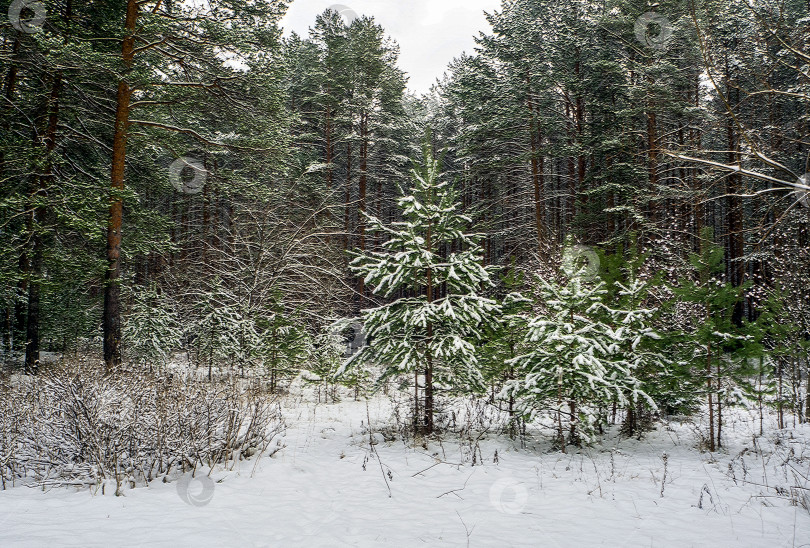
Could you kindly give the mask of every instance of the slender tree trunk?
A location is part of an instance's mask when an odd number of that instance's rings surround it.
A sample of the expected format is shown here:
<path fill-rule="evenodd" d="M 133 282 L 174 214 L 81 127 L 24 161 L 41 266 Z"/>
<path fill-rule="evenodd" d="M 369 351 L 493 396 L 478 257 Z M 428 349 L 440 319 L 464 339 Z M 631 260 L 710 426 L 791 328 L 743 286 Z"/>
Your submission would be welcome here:
<path fill-rule="evenodd" d="M 14 318 L 13 331 L 22 332 L 26 329 L 26 306 L 21 297 L 28 292 L 28 278 L 29 258 L 27 249 L 23 249 L 18 262 L 18 269 L 21 276 L 17 284 L 17 293 L 14 308 Z M 10 131 L 10 121 L 13 111 L 14 100 L 19 71 L 16 61 L 20 51 L 21 44 L 19 36 L 15 36 L 12 48 L 11 63 L 5 80 L 6 84 L 4 93 L 6 100 L 3 105 L 10 110 L 2 125 L 2 131 Z M 4 152 L 0 149 L 0 172 L 5 170 L 5 159 Z M 15 333 L 11 332 L 10 336 L 12 340 Z"/>
<path fill-rule="evenodd" d="M 126 150 L 132 89 L 125 78 L 118 83 L 111 175 L 111 193 L 107 232 L 107 267 L 105 275 L 105 292 L 103 321 L 104 343 L 104 359 L 108 373 L 117 368 L 121 362 L 121 311 L 120 294 L 121 252 L 123 221 L 123 202 L 121 194 L 124 188 L 126 157 Z M 126 71 L 131 70 L 134 58 L 134 37 L 138 14 L 138 0 L 127 0 L 127 7 L 125 23 L 125 36 L 122 42 L 122 59 Z"/>
<path fill-rule="evenodd" d="M 13 115 L 14 105 L 14 99 L 18 75 L 18 67 L 16 63 L 20 48 L 20 41 L 18 36 L 15 36 L 10 57 L 11 62 L 5 80 L 5 87 L 4 94 L 6 101 L 3 102 L 3 108 L 8 110 L 8 114 L 3 117 L 0 127 L 4 132 L 10 131 L 10 120 Z M 0 176 L 5 169 L 5 151 L 0 149 Z"/>
<path fill-rule="evenodd" d="M 419 394 L 419 387 L 418 382 L 419 372 L 417 368 L 414 372 L 414 433 L 417 434 L 420 432 L 420 417 Z"/>
<path fill-rule="evenodd" d="M 361 117 L 361 149 L 360 153 L 361 157 L 359 184 L 358 215 L 358 223 L 359 245 L 362 254 L 366 249 L 366 221 L 365 217 L 366 211 L 367 179 L 368 157 L 368 114 L 364 113 Z M 365 290 L 364 283 L 364 279 L 361 275 L 358 279 L 357 293 L 358 292 L 361 304 L 363 302 Z"/>
<path fill-rule="evenodd" d="M 191 226 L 190 217 L 191 212 L 190 207 L 190 199 L 188 194 L 182 193 L 177 196 L 180 202 L 181 213 L 180 214 L 180 235 L 179 237 L 180 249 L 179 261 L 184 268 L 186 266 L 189 253 L 190 227 Z"/>
<path fill-rule="evenodd" d="M 227 213 L 227 249 L 232 255 L 235 251 L 235 227 L 236 223 L 235 216 L 235 207 L 232 199 L 228 198 L 226 207 Z"/>
<path fill-rule="evenodd" d="M 810 424 L 810 366 L 809 368 L 807 360 L 804 360 L 805 371 L 806 377 L 806 386 L 805 395 L 806 399 L 805 406 L 805 422 Z"/>
<path fill-rule="evenodd" d="M 211 177 L 206 177 L 203 187 L 203 210 L 201 248 L 200 257 L 201 255 L 201 266 L 204 268 L 207 263 L 209 238 L 211 231 L 211 210 L 212 206 L 211 185 L 212 184 Z M 204 168 L 207 173 L 211 173 L 211 169 L 208 159 L 206 154 L 203 159 Z"/>
<path fill-rule="evenodd" d="M 716 369 L 717 373 L 717 446 L 718 448 L 722 447 L 722 440 L 721 436 L 722 430 L 722 380 L 721 365 L 721 360 L 718 360 Z"/>
<path fill-rule="evenodd" d="M 656 114 L 653 110 L 654 106 L 651 98 L 648 98 L 647 127 L 648 167 L 649 171 L 648 175 L 649 179 L 650 191 L 653 195 L 657 195 L 658 177 L 657 120 Z M 650 208 L 650 219 L 654 224 L 658 219 L 658 209 L 657 204 L 653 202 Z"/>
<path fill-rule="evenodd" d="M 427 365 L 425 369 L 425 430 L 426 434 L 432 434 L 434 430 L 434 404 L 433 381 L 433 359 L 429 348 L 428 350 L 427 359 Z M 432 327 L 429 325 L 428 332 L 429 339 L 432 335 Z"/>
<path fill-rule="evenodd" d="M 344 251 L 348 251 L 350 244 L 349 240 L 350 228 L 350 212 L 351 192 L 352 170 L 352 145 L 350 141 L 347 146 L 347 155 L 346 178 L 345 196 L 344 219 Z"/>
<path fill-rule="evenodd" d="M 33 235 L 33 239 L 31 279 L 29 283 L 26 325 L 25 363 L 24 368 L 27 375 L 37 374 L 39 365 L 39 340 L 40 282 L 38 278 L 42 271 L 43 259 L 43 243 L 40 235 Z M 35 222 L 33 227 L 35 231 L 39 231 L 38 222 Z M 40 217 L 37 213 L 31 214 Z"/>
<path fill-rule="evenodd" d="M 29 271 L 30 267 L 30 258 L 28 249 L 23 249 L 18 262 L 18 266 L 20 277 L 17 287 L 17 293 L 15 305 L 15 325 L 17 333 L 26 331 L 26 303 L 22 296 L 28 294 L 28 283 L 30 275 Z M 32 229 L 29 216 L 27 227 L 29 231 Z"/>
<path fill-rule="evenodd" d="M 570 413 L 569 424 L 569 440 L 572 445 L 579 445 L 579 441 L 578 436 L 576 429 L 577 418 L 576 409 L 576 405 L 574 401 L 569 401 L 569 409 Z"/>
<path fill-rule="evenodd" d="M 581 194 L 581 200 L 582 204 L 588 203 L 588 194 L 586 193 L 585 182 L 587 161 L 584 153 L 585 145 L 584 141 L 585 139 L 584 131 L 585 119 L 585 110 L 584 101 L 581 95 L 578 95 L 576 102 L 576 118 L 577 144 L 579 145 L 580 153 L 577 158 L 577 192 Z M 579 199 L 575 198 L 573 203 L 576 206 Z M 579 73 L 579 63 L 577 63 L 577 73 Z"/>
<path fill-rule="evenodd" d="M 433 327 L 431 323 L 427 324 L 427 338 L 426 351 L 427 365 L 425 371 L 425 430 L 427 434 L 432 434 L 434 429 L 434 405 L 433 382 L 433 358 L 432 354 L 433 332 Z M 433 277 L 432 268 L 427 267 L 427 300 L 428 304 L 432 303 L 434 298 Z M 432 254 L 432 220 L 428 226 L 426 238 L 426 246 L 429 254 Z"/>
<path fill-rule="evenodd" d="M 334 158 L 332 136 L 332 120 L 331 109 L 328 104 L 325 109 L 325 146 L 327 169 L 327 194 L 329 198 L 329 202 L 327 208 L 326 218 L 328 223 L 329 230 L 333 230 L 332 215 L 332 207 L 331 209 L 334 172 L 333 165 Z M 331 243 L 331 235 L 327 235 L 326 240 L 327 245 Z M 331 89 L 327 87 L 327 97 L 331 96 Z"/>
<path fill-rule="evenodd" d="M 561 374 L 558 383 L 558 410 L 557 414 L 558 430 L 558 437 L 562 453 L 566 453 L 566 445 L 563 426 L 562 417 L 563 391 L 563 380 Z"/>
<path fill-rule="evenodd" d="M 710 346 L 707 352 L 707 378 L 708 396 L 709 418 L 709 447 L 711 452 L 715 452 L 714 419 L 713 388 L 713 384 L 711 378 L 711 371 L 712 351 Z"/>
<path fill-rule="evenodd" d="M 794 429 L 798 420 L 799 424 L 803 422 L 803 408 L 801 404 L 801 381 L 800 370 L 797 357 L 793 356 L 791 359 L 792 371 L 792 381 L 793 393 L 792 395 L 794 411 Z"/>
<path fill-rule="evenodd" d="M 538 241 L 538 247 L 542 254 L 544 236 L 542 207 L 541 203 L 542 189 L 542 179 L 540 149 L 542 145 L 542 135 L 539 128 L 539 122 L 535 116 L 535 110 L 532 98 L 531 89 L 528 89 L 529 127 L 531 154 L 531 166 L 534 195 L 535 225 Z M 534 130 L 537 125 L 537 131 Z"/>
<path fill-rule="evenodd" d="M 16 88 L 17 81 L 19 70 L 16 61 L 17 57 L 19 54 L 21 44 L 18 36 L 16 36 L 13 43 L 11 56 L 12 62 L 8 70 L 6 81 L 5 97 L 9 100 L 9 105 L 12 102 Z"/>
<path fill-rule="evenodd" d="M 514 405 L 515 401 L 513 392 L 509 391 L 508 410 L 510 426 L 509 430 L 510 436 L 514 438 L 518 430 L 516 426 Z M 506 372 L 506 381 L 514 380 L 514 367 L 509 363 Z M 515 358 L 515 346 L 514 342 L 510 342 L 510 359 Z"/>
<path fill-rule="evenodd" d="M 744 253 L 743 214 L 742 201 L 740 197 L 742 179 L 740 175 L 731 173 L 726 178 L 727 183 L 728 249 L 727 263 L 728 267 L 728 278 L 734 287 L 741 287 L 744 281 L 745 274 Z M 729 117 L 726 124 L 728 145 L 728 160 L 730 164 L 739 164 L 741 160 L 739 152 L 739 140 L 736 134 L 736 125 L 733 119 Z M 735 325 L 741 326 L 744 318 L 744 299 L 740 299 L 735 305 L 732 318 Z M 735 94 L 727 82 L 726 89 L 726 96 L 730 98 Z M 727 62 L 726 69 L 728 75 L 730 68 Z M 737 103 L 739 103 L 739 93 L 737 92 Z"/>
<path fill-rule="evenodd" d="M 760 436 L 764 435 L 764 412 L 763 399 L 762 386 L 763 376 L 764 358 L 760 357 L 759 375 L 758 392 L 758 401 L 760 420 Z"/>
<path fill-rule="evenodd" d="M 58 125 L 59 103 L 62 82 L 61 75 L 57 73 L 53 78 L 52 88 L 47 105 L 47 123 L 44 134 L 45 164 L 44 172 L 38 176 L 38 186 L 33 197 L 38 203 L 31 212 L 32 238 L 32 260 L 29 283 L 26 329 L 25 372 L 35 375 L 38 371 L 40 348 L 40 308 L 41 280 L 43 271 L 44 251 L 44 236 L 42 228 L 47 214 L 46 207 L 40 202 L 46 198 L 47 189 L 53 178 L 52 155 L 56 145 L 56 134 Z"/>
<path fill-rule="evenodd" d="M 778 410 L 778 426 L 780 430 L 784 428 L 784 420 L 783 397 L 783 367 L 782 360 L 778 358 L 777 362 L 778 394 L 777 406 Z"/>
<path fill-rule="evenodd" d="M 327 176 L 327 190 L 332 191 L 333 183 L 334 172 L 332 164 L 334 160 L 333 155 L 332 128 L 332 123 L 331 108 L 327 104 L 325 111 L 325 136 L 326 144 L 325 142 L 326 162 L 328 166 L 326 174 Z M 330 90 L 327 90 L 327 95 L 330 95 Z"/>
<path fill-rule="evenodd" d="M 211 163 L 211 169 L 206 184 L 210 184 L 211 199 L 212 207 L 211 233 L 210 246 L 215 256 L 222 256 L 216 252 L 221 250 L 220 229 L 221 225 L 222 207 L 222 202 L 219 191 L 218 178 L 220 164 L 215 156 Z"/>
<path fill-rule="evenodd" d="M 576 188 L 576 180 L 574 156 L 567 156 L 568 188 L 565 209 L 560 222 L 563 223 L 565 228 L 571 227 L 574 217 L 575 202 L 577 189 Z M 571 121 L 573 105 L 571 104 L 570 99 L 566 99 L 565 114 L 568 127 L 568 141 L 573 150 L 576 144 L 575 135 L 574 122 Z M 560 231 L 561 237 L 566 232 Z"/>
<path fill-rule="evenodd" d="M 209 344 L 210 344 L 208 360 L 208 372 L 207 374 L 209 383 L 212 382 L 213 358 L 215 347 L 216 341 L 215 337 L 216 333 L 216 327 L 212 321 L 209 336 Z"/>
<path fill-rule="evenodd" d="M 3 339 L 2 337 L 3 344 L 2 353 L 4 360 L 7 353 L 13 350 L 13 342 L 12 309 L 9 307 L 3 310 Z"/>

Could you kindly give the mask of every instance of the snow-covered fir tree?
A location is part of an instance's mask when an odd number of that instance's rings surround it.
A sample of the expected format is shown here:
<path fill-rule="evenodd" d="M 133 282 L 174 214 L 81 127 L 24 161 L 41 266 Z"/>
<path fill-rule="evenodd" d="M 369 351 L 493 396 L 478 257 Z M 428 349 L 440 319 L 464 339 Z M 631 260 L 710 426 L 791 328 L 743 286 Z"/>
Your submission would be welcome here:
<path fill-rule="evenodd" d="M 197 320 L 194 325 L 193 342 L 196 349 L 198 362 L 208 367 L 208 379 L 212 379 L 214 365 L 224 364 L 244 366 L 250 362 L 259 343 L 259 336 L 254 323 L 245 313 L 237 298 L 223 287 L 220 281 L 216 279 L 213 290 L 205 294 L 197 304 Z"/>
<path fill-rule="evenodd" d="M 271 302 L 255 320 L 258 341 L 254 352 L 268 377 L 271 392 L 275 391 L 281 381 L 287 380 L 297 375 L 302 365 L 312 354 L 312 343 L 307 332 L 296 319 L 294 314 L 287 312 L 280 293 L 276 292 Z"/>
<path fill-rule="evenodd" d="M 531 315 L 532 301 L 519 292 L 523 283 L 523 273 L 518 271 L 513 265 L 502 277 L 500 287 L 508 293 L 500 300 L 500 309 L 497 320 L 487 334 L 487 342 L 480 351 L 483 374 L 490 387 L 492 403 L 498 405 L 499 409 L 507 411 L 509 421 L 508 432 L 514 437 L 524 424 L 516 408 L 514 395 L 510 394 L 504 401 L 498 399 L 497 394 L 506 383 L 515 379 L 515 366 L 511 360 L 523 352 L 526 327 Z"/>
<path fill-rule="evenodd" d="M 381 251 L 367 251 L 356 256 L 350 265 L 353 272 L 361 276 L 378 297 L 391 302 L 362 311 L 369 344 L 345 364 L 344 371 L 363 361 L 371 361 L 382 366 L 381 381 L 396 375 L 409 374 L 414 377 L 414 420 L 416 428 L 426 433 L 433 432 L 435 407 L 434 390 L 453 390 L 457 392 L 480 390 L 484 384 L 479 364 L 476 346 L 483 340 L 486 327 L 494 321 L 499 306 L 481 293 L 492 285 L 490 270 L 484 266 L 478 235 L 466 233 L 472 219 L 460 213 L 456 192 L 449 183 L 441 181 L 440 163 L 427 143 L 423 148 L 423 162 L 412 170 L 413 187 L 397 201 L 403 220 L 387 226 L 376 217 L 367 216 L 370 231 L 381 234 L 386 240 Z M 423 398 L 420 406 L 419 375 L 423 375 Z"/>
<path fill-rule="evenodd" d="M 805 393 L 805 402 L 800 401 L 797 381 L 790 382 L 785 379 L 785 373 L 796 363 L 795 356 L 808 356 L 810 352 L 810 341 L 806 335 L 806 329 L 802 325 L 802 314 L 792 315 L 788 307 L 792 301 L 780 283 L 768 290 L 767 295 L 761 306 L 761 314 L 748 330 L 754 340 L 746 343 L 745 365 L 737 379 L 737 383 L 750 401 L 756 402 L 760 421 L 760 435 L 764 433 L 764 409 L 767 404 L 775 406 L 777 411 L 777 423 L 780 428 L 785 428 L 785 410 L 794 407 L 801 414 L 803 405 L 806 406 L 805 413 L 810 413 L 810 375 L 806 375 L 808 388 Z"/>
<path fill-rule="evenodd" d="M 307 370 L 304 377 L 304 381 L 318 386 L 318 398 L 320 402 L 322 388 L 327 402 L 331 396 L 332 401 L 338 401 L 338 385 L 353 389 L 356 400 L 372 383 L 375 371 L 368 362 L 355 361 L 350 368 L 342 369 L 345 362 L 361 351 L 365 344 L 365 330 L 356 318 L 341 318 L 328 325 L 326 329 L 313 338 L 313 346 Z"/>
<path fill-rule="evenodd" d="M 568 422 L 569 440 L 572 444 L 590 440 L 598 424 L 603 421 L 604 409 L 614 402 L 624 407 L 633 404 L 642 398 L 655 406 L 641 388 L 641 383 L 634 373 L 639 361 L 632 351 L 643 338 L 652 335 L 645 327 L 639 328 L 634 318 L 640 315 L 640 311 L 629 312 L 610 308 L 602 301 L 607 292 L 605 283 L 599 278 L 592 281 L 581 271 L 576 273 L 564 284 L 538 278 L 539 302 L 545 310 L 545 314 L 532 318 L 528 325 L 523 343 L 524 352 L 510 361 L 516 369 L 516 378 L 505 385 L 500 397 L 517 399 L 525 416 L 530 420 L 549 410 L 556 422 L 558 442 L 564 452 L 566 442 L 564 422 Z"/>
<path fill-rule="evenodd" d="M 174 305 L 153 284 L 146 289 L 135 294 L 133 303 L 124 325 L 124 340 L 127 353 L 136 363 L 159 369 L 166 366 L 173 350 L 181 347 L 183 333 Z"/>
<path fill-rule="evenodd" d="M 661 285 L 664 272 L 650 273 L 646 266 L 650 254 L 639 252 L 636 237 L 632 236 L 629 246 L 618 245 L 615 254 L 602 254 L 600 260 L 601 266 L 600 275 L 607 291 L 603 300 L 613 317 L 610 323 L 616 331 L 616 345 L 618 357 L 625 360 L 629 369 L 640 384 L 641 390 L 653 400 L 657 406 L 671 407 L 679 398 L 681 380 L 675 373 L 674 361 L 667 356 L 663 346 L 669 343 L 665 334 L 660 334 L 655 327 L 660 311 L 649 304 L 652 290 Z M 635 398 L 629 393 L 626 397 L 631 404 L 627 406 L 623 430 L 629 435 L 637 433 L 642 427 L 642 423 L 649 423 L 656 406 L 647 405 L 647 398 Z M 614 401 L 611 411 L 613 422 L 616 418 L 618 402 Z"/>
<path fill-rule="evenodd" d="M 746 344 L 750 342 L 751 336 L 747 334 L 745 326 L 737 325 L 734 320 L 735 307 L 742 301 L 744 291 L 750 287 L 749 282 L 738 287 L 723 279 L 725 250 L 714 242 L 714 231 L 708 227 L 701 231 L 700 253 L 690 254 L 694 274 L 693 278 L 682 280 L 675 290 L 681 301 L 695 304 L 698 312 L 690 317 L 690 321 L 685 330 L 685 350 L 698 378 L 702 376 L 709 413 L 708 450 L 713 451 L 722 445 L 723 411 L 724 403 L 731 403 L 729 396 L 735 389 L 733 380 L 738 374 L 735 367 L 745 355 Z"/>
<path fill-rule="evenodd" d="M 346 342 L 342 334 L 334 329 L 327 329 L 314 337 L 312 351 L 307 369 L 302 374 L 304 382 L 315 385 L 318 391 L 318 402 L 322 400 L 321 396 L 323 392 L 323 401 L 328 402 L 331 396 L 333 402 L 337 401 L 337 386 L 334 382 L 335 377 L 343 363 L 346 352 Z"/>
<path fill-rule="evenodd" d="M 632 271 L 628 280 L 613 282 L 617 292 L 617 307 L 607 310 L 613 319 L 611 323 L 614 330 L 614 358 L 620 364 L 621 370 L 630 373 L 626 383 L 627 391 L 622 401 L 614 401 L 614 407 L 619 404 L 626 404 L 627 411 L 624 429 L 627 434 L 635 434 L 640 428 L 641 411 L 645 409 L 655 411 L 658 405 L 655 396 L 664 399 L 668 396 L 667 389 L 672 388 L 673 376 L 670 367 L 671 361 L 661 349 L 662 338 L 653 326 L 657 310 L 644 304 L 650 288 L 650 281 L 639 280 Z"/>

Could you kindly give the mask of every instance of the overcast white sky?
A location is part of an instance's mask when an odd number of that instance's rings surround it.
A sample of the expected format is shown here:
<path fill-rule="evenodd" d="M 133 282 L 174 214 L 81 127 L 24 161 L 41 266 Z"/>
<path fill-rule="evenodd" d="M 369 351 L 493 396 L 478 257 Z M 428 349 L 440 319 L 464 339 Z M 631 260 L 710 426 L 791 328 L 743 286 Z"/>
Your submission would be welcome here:
<path fill-rule="evenodd" d="M 294 0 L 282 22 L 286 34 L 293 30 L 306 37 L 309 27 L 313 25 L 316 15 L 336 4 L 346 6 L 358 15 L 373 16 L 400 45 L 400 66 L 410 77 L 409 88 L 418 93 L 426 92 L 436 79 L 441 76 L 449 62 L 464 51 L 472 52 L 475 44 L 472 37 L 480 31 L 489 31 L 489 26 L 482 12 L 500 10 L 500 0 L 337 0 Z"/>

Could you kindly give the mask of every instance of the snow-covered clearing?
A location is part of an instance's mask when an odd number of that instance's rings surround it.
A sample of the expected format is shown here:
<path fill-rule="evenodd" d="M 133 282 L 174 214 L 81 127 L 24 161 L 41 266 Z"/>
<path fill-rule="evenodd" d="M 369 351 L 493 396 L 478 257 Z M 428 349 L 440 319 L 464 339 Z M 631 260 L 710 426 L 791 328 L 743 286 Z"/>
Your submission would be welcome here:
<path fill-rule="evenodd" d="M 696 451 L 694 427 L 684 424 L 660 426 L 641 441 L 611 435 L 599 446 L 565 454 L 551 451 L 545 440 L 522 450 L 507 438 L 491 436 L 479 442 L 481 461 L 471 466 L 470 442 L 449 435 L 424 447 L 386 439 L 375 431 L 391 423 L 391 404 L 382 396 L 368 402 L 314 403 L 312 399 L 288 398 L 285 411 L 287 420 L 286 448 L 271 458 L 245 460 L 235 472 L 214 471 L 211 486 L 193 480 L 188 495 L 181 497 L 183 483 L 153 482 L 149 487 L 126 490 L 124 496 L 60 489 L 46 491 L 20 487 L 0 492 L 0 546 L 395 546 L 712 546 L 810 546 L 810 512 L 801 505 L 790 505 L 790 486 L 807 485 L 810 427 L 767 434 L 753 445 L 754 422 L 741 412 L 725 426 L 729 446 L 713 456 Z M 663 454 L 667 454 L 666 479 L 662 497 Z M 372 436 L 367 429 L 367 412 L 372 421 Z M 809 491 L 793 489 L 801 498 Z"/>

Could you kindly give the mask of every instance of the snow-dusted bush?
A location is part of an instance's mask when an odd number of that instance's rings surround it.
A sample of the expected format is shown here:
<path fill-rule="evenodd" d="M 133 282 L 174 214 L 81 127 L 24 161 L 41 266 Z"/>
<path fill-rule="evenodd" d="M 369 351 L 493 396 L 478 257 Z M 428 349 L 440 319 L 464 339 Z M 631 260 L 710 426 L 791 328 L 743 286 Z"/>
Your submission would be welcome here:
<path fill-rule="evenodd" d="M 0 381 L 0 481 L 3 487 L 18 483 L 33 485 L 92 485 L 107 479 L 115 479 L 118 485 L 142 485 L 173 472 L 230 463 L 266 450 L 285 426 L 278 405 L 253 386 L 243 386 L 236 381 L 213 384 L 190 381 L 138 371 L 122 371 L 105 377 L 100 366 L 68 366 L 34 377 L 11 377 Z"/>

